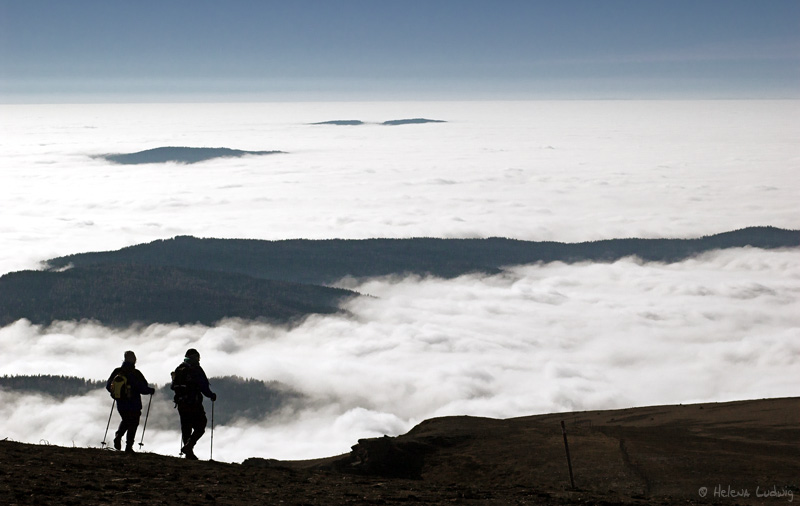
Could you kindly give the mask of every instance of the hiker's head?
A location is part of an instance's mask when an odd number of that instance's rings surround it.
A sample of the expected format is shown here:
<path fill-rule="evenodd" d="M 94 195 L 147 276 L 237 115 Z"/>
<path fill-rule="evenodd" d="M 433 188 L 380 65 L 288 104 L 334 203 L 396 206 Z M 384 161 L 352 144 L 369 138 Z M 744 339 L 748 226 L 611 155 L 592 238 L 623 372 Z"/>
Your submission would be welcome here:
<path fill-rule="evenodd" d="M 188 358 L 198 361 L 200 360 L 200 356 L 199 352 L 195 349 L 190 349 L 186 351 L 185 357 Z"/>
<path fill-rule="evenodd" d="M 136 357 L 133 351 L 127 350 L 124 354 L 124 361 L 133 364 L 137 363 L 136 362 Z"/>

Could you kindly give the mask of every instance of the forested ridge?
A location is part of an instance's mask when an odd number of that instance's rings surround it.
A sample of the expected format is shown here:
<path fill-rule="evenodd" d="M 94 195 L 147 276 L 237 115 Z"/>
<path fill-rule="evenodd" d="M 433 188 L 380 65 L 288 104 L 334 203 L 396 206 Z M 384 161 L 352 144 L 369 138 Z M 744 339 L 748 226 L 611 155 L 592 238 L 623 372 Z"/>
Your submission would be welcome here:
<path fill-rule="evenodd" d="M 210 325 L 226 317 L 236 317 L 253 320 L 261 319 L 284 323 L 315 313 L 331 314 L 339 311 L 338 306 L 343 299 L 358 295 L 354 292 L 334 288 L 260 279 L 240 274 L 186 269 L 176 267 L 135 264 L 106 264 L 74 268 L 59 272 L 35 271 L 13 272 L 0 277 L 0 325 L 6 325 L 22 318 L 37 324 L 47 324 L 57 320 L 64 321 L 90 319 L 112 326 L 124 326 L 159 322 L 184 324 L 199 323 Z"/>
<path fill-rule="evenodd" d="M 47 267 L 52 270 L 93 265 L 129 263 L 179 267 L 203 270 L 238 273 L 260 278 L 314 284 L 330 284 L 348 276 L 357 278 L 377 276 L 410 274 L 431 275 L 449 278 L 472 272 L 495 273 L 507 266 L 558 261 L 569 263 L 587 261 L 612 262 L 628 256 L 635 256 L 645 261 L 676 262 L 710 250 L 748 246 L 766 249 L 800 247 L 800 231 L 765 227 L 754 227 L 695 239 L 617 239 L 577 243 L 523 241 L 505 238 L 459 239 L 415 238 L 411 239 L 321 240 L 286 240 L 276 241 L 241 239 L 203 239 L 187 236 L 132 246 L 115 251 L 77 254 L 48 260 Z"/>
<path fill-rule="evenodd" d="M 797 248 L 800 244 L 800 231 L 761 226 L 694 239 L 619 239 L 579 243 L 537 242 L 500 238 L 476 239 L 442 239 L 430 238 L 343 240 L 291 240 L 201 239 L 185 235 L 113 251 L 77 254 L 49 260 L 44 271 L 21 271 L 0 276 L 0 326 L 25 318 L 40 325 L 55 321 L 93 319 L 111 326 L 154 323 L 211 324 L 228 317 L 286 323 L 296 321 L 312 313 L 327 314 L 338 312 L 342 300 L 359 294 L 326 286 L 347 277 L 360 278 L 394 275 L 427 275 L 450 278 L 469 273 L 497 273 L 509 266 L 542 262 L 612 262 L 632 255 L 645 261 L 676 262 L 712 250 L 737 247 L 774 248 Z"/>
<path fill-rule="evenodd" d="M 275 380 L 267 382 L 251 378 L 242 378 L 235 375 L 209 378 L 212 389 L 218 396 L 217 422 L 222 425 L 240 419 L 261 420 L 286 407 L 304 400 L 304 395 Z M 105 392 L 105 380 L 92 380 L 72 376 L 50 375 L 5 375 L 0 378 L 0 391 L 42 395 L 61 401 L 73 396 L 82 396 L 98 390 Z M 152 402 L 162 404 L 161 413 L 173 407 L 173 394 L 168 383 L 160 385 L 150 382 L 158 388 Z M 117 364 L 109 364 L 109 374 Z"/>
<path fill-rule="evenodd" d="M 4 390 L 47 395 L 56 398 L 61 399 L 72 396 L 79 396 L 105 387 L 105 381 L 97 380 L 89 380 L 73 376 L 51 375 L 43 375 L 17 375 L 11 376 L 5 375 L 0 378 L 0 390 Z"/>

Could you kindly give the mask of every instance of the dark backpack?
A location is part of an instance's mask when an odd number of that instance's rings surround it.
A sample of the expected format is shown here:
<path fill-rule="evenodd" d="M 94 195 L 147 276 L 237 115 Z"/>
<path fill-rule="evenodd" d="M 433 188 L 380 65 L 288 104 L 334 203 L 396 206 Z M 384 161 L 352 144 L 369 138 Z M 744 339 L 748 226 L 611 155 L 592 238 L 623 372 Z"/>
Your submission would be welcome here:
<path fill-rule="evenodd" d="M 185 364 L 181 364 L 171 374 L 172 378 L 171 389 L 175 392 L 173 400 L 177 405 L 189 405 L 202 403 L 202 395 L 199 387 L 192 374 L 191 368 Z"/>
<path fill-rule="evenodd" d="M 111 396 L 116 400 L 126 400 L 132 398 L 132 387 L 127 378 L 126 374 L 119 370 L 112 380 L 111 385 Z"/>

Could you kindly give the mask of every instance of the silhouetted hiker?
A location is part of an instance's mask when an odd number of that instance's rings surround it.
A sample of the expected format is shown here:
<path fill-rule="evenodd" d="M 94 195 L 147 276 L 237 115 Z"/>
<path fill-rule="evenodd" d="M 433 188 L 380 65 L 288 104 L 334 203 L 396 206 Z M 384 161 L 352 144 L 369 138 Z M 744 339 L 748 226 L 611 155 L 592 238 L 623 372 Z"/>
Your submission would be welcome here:
<path fill-rule="evenodd" d="M 196 349 L 188 349 L 182 362 L 172 374 L 172 382 L 171 389 L 175 392 L 174 401 L 179 412 L 183 445 L 181 451 L 187 459 L 198 460 L 193 451 L 194 446 L 204 433 L 207 423 L 207 419 L 203 405 L 203 395 L 215 402 L 216 394 L 211 391 L 208 378 L 199 363 L 200 355 Z"/>
<path fill-rule="evenodd" d="M 143 374 L 135 367 L 136 357 L 133 351 L 125 351 L 123 364 L 114 370 L 107 381 L 106 388 L 116 401 L 117 409 L 121 417 L 121 421 L 115 434 L 114 443 L 114 448 L 120 451 L 122 437 L 127 434 L 125 452 L 133 453 L 133 446 L 142 410 L 141 394 L 152 395 L 156 390 L 149 386 Z"/>

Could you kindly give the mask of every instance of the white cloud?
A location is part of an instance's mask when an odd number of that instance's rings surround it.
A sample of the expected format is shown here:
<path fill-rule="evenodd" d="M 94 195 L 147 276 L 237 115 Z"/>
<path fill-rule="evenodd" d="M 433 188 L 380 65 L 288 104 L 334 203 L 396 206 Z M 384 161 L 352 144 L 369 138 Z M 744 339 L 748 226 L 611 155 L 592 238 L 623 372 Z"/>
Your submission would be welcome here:
<path fill-rule="evenodd" d="M 2 374 L 75 374 L 103 380 L 128 348 L 136 350 L 140 367 L 151 382 L 165 383 L 187 347 L 200 348 L 205 369 L 212 377 L 230 374 L 284 382 L 309 396 L 303 407 L 257 424 L 218 428 L 220 449 L 214 458 L 238 461 L 248 457 L 311 458 L 346 452 L 358 438 L 403 433 L 424 418 L 459 414 L 508 417 L 556 411 L 612 408 L 667 403 L 727 400 L 797 395 L 795 378 L 800 374 L 800 266 L 796 252 L 740 249 L 712 253 L 676 264 L 641 263 L 630 258 L 610 264 L 548 264 L 516 267 L 498 276 L 466 276 L 452 280 L 420 278 L 368 280 L 356 288 L 373 296 L 352 300 L 347 307 L 354 315 L 315 317 L 292 329 L 230 320 L 216 327 L 155 325 L 138 331 L 115 331 L 98 325 L 65 323 L 46 329 L 20 322 L 0 330 L 0 351 L 6 359 Z M 57 440 L 65 435 L 46 424 L 33 424 L 38 432 L 0 425 L 15 438 Z M 149 450 L 171 452 L 177 435 L 163 435 L 166 447 L 157 446 L 161 432 L 169 432 L 169 410 L 160 409 L 161 421 L 151 422 L 154 438 Z M 92 407 L 92 420 L 62 418 L 63 424 L 88 423 L 98 426 L 106 422 L 100 405 Z M 77 439 L 77 444 L 94 445 L 94 439 Z"/>
<path fill-rule="evenodd" d="M 797 229 L 798 102 L 574 102 L 504 103 L 337 103 L 0 106 L 0 273 L 36 266 L 38 261 L 65 254 L 110 249 L 176 235 L 261 238 L 473 237 L 506 236 L 521 239 L 575 241 L 620 237 L 691 237 L 760 224 Z M 63 374 L 104 380 L 128 348 L 135 350 L 147 379 L 163 386 L 188 347 L 200 348 L 209 376 L 236 375 L 284 382 L 310 396 L 302 408 L 260 422 L 215 428 L 215 459 L 239 461 L 247 457 L 310 458 L 345 452 L 358 438 L 403 432 L 427 417 L 456 414 L 505 417 L 563 410 L 795 395 L 800 368 L 800 269 L 796 253 L 744 249 L 713 253 L 672 265 L 646 264 L 629 259 L 610 264 L 519 266 L 499 276 L 465 276 L 455 280 L 399 278 L 341 282 L 374 297 L 349 302 L 353 317 L 313 317 L 294 329 L 230 320 L 216 327 L 158 325 L 120 331 L 89 323 L 59 323 L 46 329 L 21 321 L 0 329 L 0 374 Z M 103 393 L 62 401 L 0 392 L 0 437 L 97 447 L 108 417 L 109 398 Z M 285 155 L 224 160 L 192 165 L 114 166 L 89 156 L 101 153 L 137 151 L 169 144 L 287 151 Z M 151 413 L 145 444 L 149 451 L 178 454 L 177 416 L 168 402 Z M 375 122 L 412 117 L 443 119 L 449 123 L 395 127 L 365 125 L 357 127 L 311 126 L 310 122 L 352 118 Z M 197 454 L 204 459 L 208 435 Z"/>
<path fill-rule="evenodd" d="M 796 198 L 800 188 L 794 173 L 800 153 L 797 143 L 798 101 L 592 102 L 569 102 L 176 104 L 0 106 L 0 217 L 0 273 L 32 266 L 40 260 L 68 253 L 108 249 L 183 234 L 211 237 L 283 238 L 448 237 L 508 236 L 521 239 L 577 241 L 628 236 L 698 236 L 757 224 L 797 228 Z M 89 156 L 101 153 L 137 151 L 165 145 L 218 146 L 252 150 L 277 149 L 289 154 L 216 161 L 192 165 L 115 166 Z M 341 117 L 376 121 L 408 117 L 443 119 L 448 123 L 387 127 L 375 124 L 344 127 L 308 124 Z"/>

